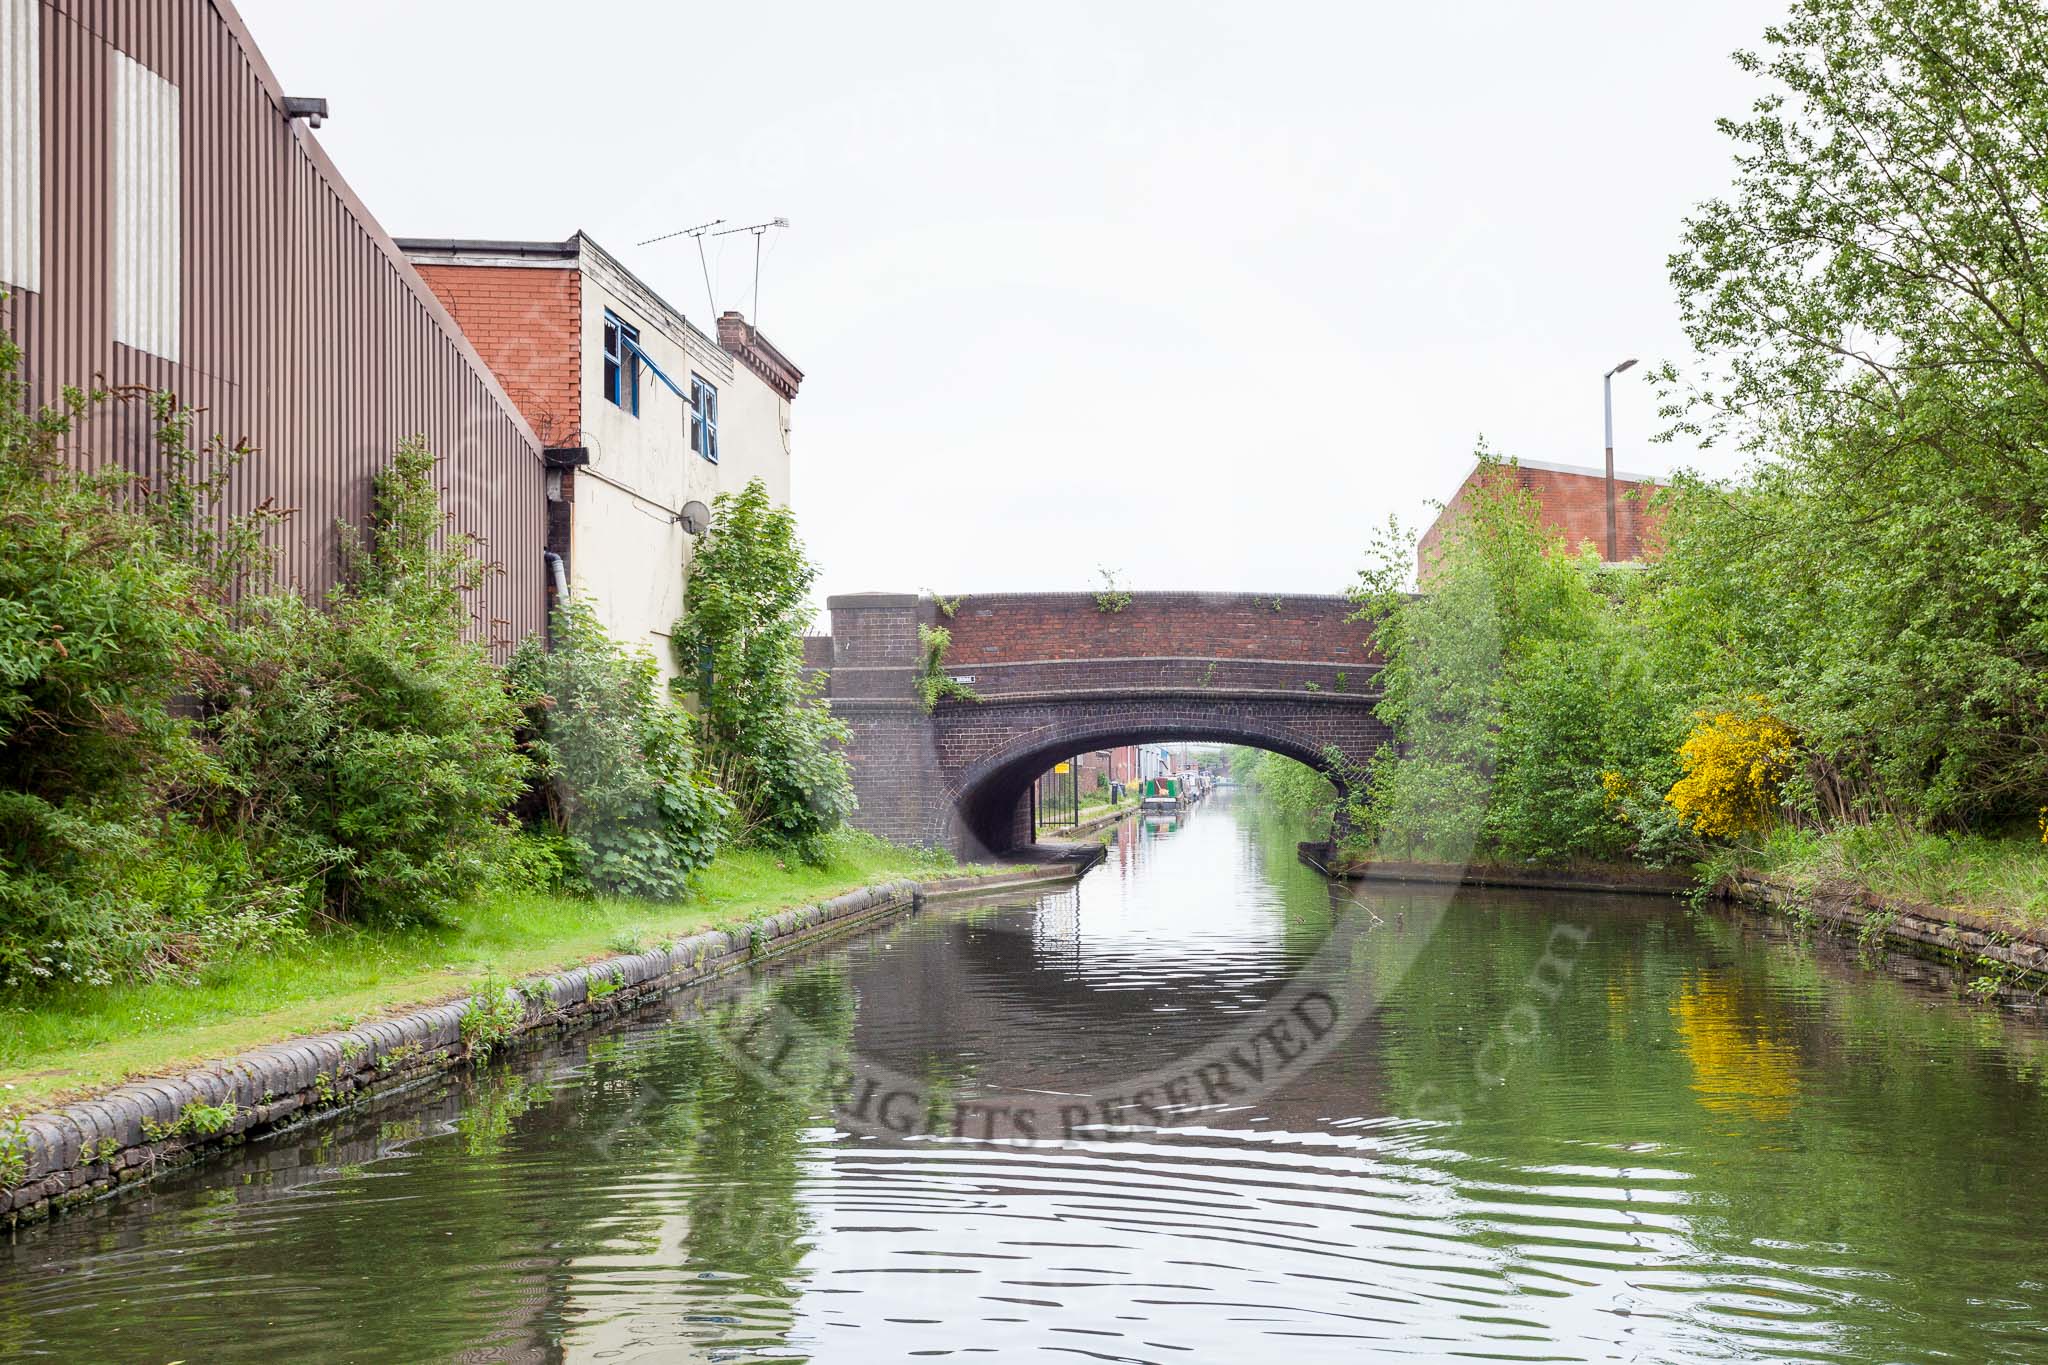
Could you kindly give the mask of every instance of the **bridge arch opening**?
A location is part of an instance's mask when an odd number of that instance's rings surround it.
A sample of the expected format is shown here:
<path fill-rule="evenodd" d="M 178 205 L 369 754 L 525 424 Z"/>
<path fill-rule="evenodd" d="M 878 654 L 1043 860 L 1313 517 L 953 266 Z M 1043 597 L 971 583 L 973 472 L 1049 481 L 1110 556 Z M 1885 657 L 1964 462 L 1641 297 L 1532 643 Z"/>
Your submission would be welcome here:
<path fill-rule="evenodd" d="M 1059 762 L 1081 753 L 1124 746 L 1187 742 L 1219 743 L 1278 753 L 1324 774 L 1337 789 L 1339 813 L 1349 796 L 1345 769 L 1303 737 L 1221 721 L 1213 723 L 1118 723 L 1113 725 L 1065 727 L 1021 739 L 992 753 L 964 771 L 950 787 L 940 817 L 944 827 L 933 831 L 932 843 L 964 850 L 968 857 L 1001 856 L 1034 841 L 1029 793 L 1035 780 Z"/>

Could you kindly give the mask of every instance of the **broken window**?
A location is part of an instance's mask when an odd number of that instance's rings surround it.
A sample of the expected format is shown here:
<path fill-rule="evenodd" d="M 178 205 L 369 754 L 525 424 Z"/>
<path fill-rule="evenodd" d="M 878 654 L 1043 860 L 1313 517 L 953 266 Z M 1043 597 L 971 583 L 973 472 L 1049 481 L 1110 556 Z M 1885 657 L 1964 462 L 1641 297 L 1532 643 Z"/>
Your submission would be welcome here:
<path fill-rule="evenodd" d="M 693 374 L 691 380 L 690 448 L 712 463 L 718 462 L 717 403 L 717 389 L 700 376 Z"/>
<path fill-rule="evenodd" d="M 639 365 L 637 341 L 639 331 L 607 310 L 604 316 L 604 393 L 607 400 L 635 416 L 639 414 Z"/>

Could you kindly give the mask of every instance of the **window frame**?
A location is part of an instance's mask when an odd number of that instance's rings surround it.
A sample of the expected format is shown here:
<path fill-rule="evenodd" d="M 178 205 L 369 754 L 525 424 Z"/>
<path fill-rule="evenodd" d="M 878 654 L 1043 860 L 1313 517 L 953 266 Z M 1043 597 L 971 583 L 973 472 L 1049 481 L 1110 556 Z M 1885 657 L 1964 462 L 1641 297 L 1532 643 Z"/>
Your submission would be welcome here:
<path fill-rule="evenodd" d="M 718 391 L 716 386 L 697 373 L 692 372 L 689 441 L 691 449 L 709 462 L 715 464 L 719 463 L 718 434 Z"/>
<path fill-rule="evenodd" d="M 607 307 L 603 313 L 603 333 L 601 339 L 604 365 L 603 386 L 606 400 L 636 418 L 640 415 L 640 367 L 638 357 L 624 342 L 629 340 L 637 346 L 640 334 L 639 330 Z"/>

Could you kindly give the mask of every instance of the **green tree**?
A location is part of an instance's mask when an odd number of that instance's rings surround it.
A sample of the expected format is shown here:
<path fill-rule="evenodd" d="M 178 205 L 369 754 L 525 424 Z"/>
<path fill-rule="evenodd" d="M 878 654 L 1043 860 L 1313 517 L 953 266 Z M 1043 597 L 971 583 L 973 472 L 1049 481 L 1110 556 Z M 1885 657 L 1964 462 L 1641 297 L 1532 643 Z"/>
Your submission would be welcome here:
<path fill-rule="evenodd" d="M 1658 676 L 1640 630 L 1610 608 L 1587 635 L 1532 640 L 1502 676 L 1504 706 L 1497 738 L 1499 765 L 1485 824 L 1489 849 L 1504 858 L 1554 864 L 1579 859 L 1618 861 L 1632 856 L 1654 863 L 1668 862 L 1681 851 L 1681 831 L 1661 801 L 1678 772 L 1672 755 L 1683 736 L 1686 693 Z"/>
<path fill-rule="evenodd" d="M 709 529 L 688 570 L 684 613 L 671 635 L 683 688 L 693 694 L 701 758 L 732 802 L 734 832 L 739 840 L 789 847 L 810 861 L 822 856 L 819 841 L 854 809 L 850 772 L 841 748 L 848 734 L 819 696 L 823 680 L 805 678 L 802 640 L 809 621 L 808 595 L 817 573 L 798 540 L 793 513 L 773 505 L 762 482 L 755 478 L 742 491 L 718 496 Z"/>
<path fill-rule="evenodd" d="M 1958 826 L 2029 820 L 2048 780 L 2048 430 L 2048 205 L 2048 28 L 2032 0 L 1804 0 L 1738 63 L 1771 83 L 1747 117 L 1721 123 L 1738 150 L 1736 185 L 1690 218 L 1670 271 L 1699 364 L 1663 371 L 1673 430 L 1738 443 L 1761 458 L 1743 485 L 1685 487 L 1674 505 L 1666 583 L 1706 627 L 1691 646 L 1710 673 L 1772 696 L 1801 734 L 1808 763 L 1803 798 L 1817 813 L 1860 818 L 1882 809 Z"/>
<path fill-rule="evenodd" d="M 1418 595 L 1405 591 L 1415 541 L 1393 523 L 1376 538 L 1353 597 L 1383 659 L 1377 712 L 1395 736 L 1374 758 L 1352 821 L 1358 838 L 1387 854 L 1461 861 L 1481 847 L 1500 758 L 1500 733 L 1512 700 L 1514 669 L 1540 640 L 1583 640 L 1592 629 L 1600 607 L 1588 578 L 1593 563 L 1541 528 L 1533 496 L 1514 481 L 1511 467 L 1482 446 L 1472 493 L 1456 509 L 1423 576 L 1427 591 Z"/>
<path fill-rule="evenodd" d="M 1297 817 L 1330 812 L 1336 804 L 1338 793 L 1330 778 L 1320 770 L 1276 752 L 1249 748 L 1238 748 L 1230 751 L 1229 770 L 1233 779 L 1256 792 L 1267 803 L 1280 812 Z"/>

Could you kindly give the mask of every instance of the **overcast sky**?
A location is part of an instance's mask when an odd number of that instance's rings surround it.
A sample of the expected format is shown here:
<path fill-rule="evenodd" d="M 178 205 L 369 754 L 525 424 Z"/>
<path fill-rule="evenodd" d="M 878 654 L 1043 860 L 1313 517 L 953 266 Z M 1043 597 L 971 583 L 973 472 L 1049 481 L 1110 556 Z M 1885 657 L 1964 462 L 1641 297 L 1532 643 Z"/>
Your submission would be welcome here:
<path fill-rule="evenodd" d="M 737 226 L 783 215 L 793 226 L 766 238 L 758 323 L 807 374 L 795 411 L 795 503 L 825 591 L 1093 587 L 1104 563 L 1135 587 L 1342 591 L 1356 572 L 1369 529 L 1392 512 L 1413 523 L 1458 483 L 1477 437 L 1523 459 L 1598 464 L 1601 372 L 1621 357 L 1684 358 L 1664 265 L 1690 205 L 1728 185 L 1731 159 L 1713 118 L 1742 113 L 1758 88 L 1727 59 L 1783 10 L 1782 2 L 1328 4 L 584 4 L 240 0 L 255 36 L 289 91 L 330 99 L 322 141 L 375 214 L 396 235 L 561 238 L 582 227 L 709 331 L 699 260 L 687 239 L 641 248 L 637 241 L 717 217 Z M 1624 469 L 1731 468 L 1727 456 L 1649 443 L 1657 419 L 1643 366 L 1617 380 L 1618 461 Z M 752 311 L 751 238 L 739 234 L 713 258 L 716 305 Z"/>

